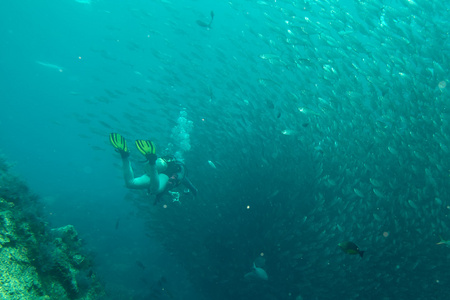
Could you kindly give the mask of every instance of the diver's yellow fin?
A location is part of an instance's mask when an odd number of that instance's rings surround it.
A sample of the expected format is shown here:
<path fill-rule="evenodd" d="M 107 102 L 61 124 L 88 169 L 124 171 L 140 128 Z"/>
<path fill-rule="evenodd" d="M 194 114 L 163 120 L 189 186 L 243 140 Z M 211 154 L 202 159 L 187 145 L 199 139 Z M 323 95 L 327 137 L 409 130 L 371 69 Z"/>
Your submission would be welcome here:
<path fill-rule="evenodd" d="M 111 133 L 109 136 L 110 141 L 114 148 L 116 148 L 119 152 L 123 152 L 127 153 L 128 151 L 126 141 L 120 134 L 116 133 Z"/>
<path fill-rule="evenodd" d="M 156 153 L 156 147 L 153 142 L 144 140 L 136 140 L 135 142 L 136 146 L 141 154 L 145 156 L 151 154 L 155 155 Z"/>

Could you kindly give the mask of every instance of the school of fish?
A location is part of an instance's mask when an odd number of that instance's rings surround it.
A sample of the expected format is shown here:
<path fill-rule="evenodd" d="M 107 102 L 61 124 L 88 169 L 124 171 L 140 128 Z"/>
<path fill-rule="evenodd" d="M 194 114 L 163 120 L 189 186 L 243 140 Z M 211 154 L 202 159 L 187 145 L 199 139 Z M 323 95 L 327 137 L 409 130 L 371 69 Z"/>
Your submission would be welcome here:
<path fill-rule="evenodd" d="M 208 20 L 211 9 L 192 10 L 186 2 L 184 9 L 195 12 L 189 23 L 177 16 L 178 4 L 167 0 L 157 2 L 161 9 L 174 17 L 158 24 L 152 23 L 156 13 L 140 8 L 130 8 L 129 12 L 154 41 L 152 45 L 123 37 L 121 42 L 132 58 L 128 60 L 112 47 L 92 46 L 91 50 L 106 64 L 133 66 L 128 76 L 135 78 L 135 85 L 106 87 L 84 99 L 93 106 L 124 105 L 123 116 L 103 114 L 74 117 L 91 128 L 91 134 L 100 137 L 118 127 L 127 137 L 144 136 L 151 132 L 160 132 L 158 143 L 170 145 L 170 129 L 182 109 L 193 123 L 190 135 L 191 149 L 184 155 L 190 178 L 200 191 L 197 198 L 154 208 L 139 203 L 140 194 L 133 195 L 148 223 L 149 230 L 159 237 L 170 253 L 182 260 L 193 285 L 209 299 L 441 299 L 450 294 L 450 250 L 446 247 L 450 234 L 450 26 L 450 10 L 444 1 L 415 0 L 295 1 L 229 1 L 220 9 L 214 8 L 214 23 L 205 30 L 195 20 Z M 126 36 L 111 25 L 105 44 L 117 45 L 116 36 Z M 353 241 L 346 253 L 362 255 L 356 245 L 364 250 L 364 258 L 343 253 L 337 245 L 346 241 Z M 261 255 L 266 259 L 264 269 L 254 265 L 253 259 Z M 94 150 L 110 151 L 106 142 Z M 82 97 L 81 91 L 71 91 L 73 97 Z"/>

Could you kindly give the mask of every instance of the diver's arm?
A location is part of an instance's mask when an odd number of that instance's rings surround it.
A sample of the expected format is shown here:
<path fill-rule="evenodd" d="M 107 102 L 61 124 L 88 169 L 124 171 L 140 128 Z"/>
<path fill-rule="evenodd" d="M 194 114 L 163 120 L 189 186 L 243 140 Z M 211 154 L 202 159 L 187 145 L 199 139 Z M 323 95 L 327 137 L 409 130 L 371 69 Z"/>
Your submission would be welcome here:
<path fill-rule="evenodd" d="M 182 184 L 185 186 L 192 192 L 194 196 L 197 196 L 198 191 L 197 189 L 187 177 L 185 177 L 184 179 L 183 177 Z"/>

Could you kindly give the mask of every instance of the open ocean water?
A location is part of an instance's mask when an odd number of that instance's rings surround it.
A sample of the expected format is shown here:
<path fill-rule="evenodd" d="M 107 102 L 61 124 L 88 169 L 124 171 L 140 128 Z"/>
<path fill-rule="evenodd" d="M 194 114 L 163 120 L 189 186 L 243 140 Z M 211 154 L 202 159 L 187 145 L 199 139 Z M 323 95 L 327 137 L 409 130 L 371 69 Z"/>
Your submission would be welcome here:
<path fill-rule="evenodd" d="M 0 150 L 16 164 L 14 169 L 41 198 L 50 226 L 74 225 L 88 250 L 95 255 L 96 271 L 107 289 L 105 299 L 263 299 L 381 299 L 446 299 L 450 298 L 450 9 L 446 2 L 433 0 L 355 1 L 280 1 L 80 0 L 2 1 L 0 5 Z M 143 159 L 133 144 L 136 139 L 154 140 L 160 154 L 174 153 L 186 163 L 191 181 L 200 191 L 196 198 L 180 190 L 180 202 L 169 198 L 157 204 L 144 192 L 125 189 L 119 156 L 109 143 L 108 134 L 117 131 L 127 139 L 136 176 L 143 173 Z M 365 256 L 345 254 L 337 244 L 348 241 L 355 243 Z"/>

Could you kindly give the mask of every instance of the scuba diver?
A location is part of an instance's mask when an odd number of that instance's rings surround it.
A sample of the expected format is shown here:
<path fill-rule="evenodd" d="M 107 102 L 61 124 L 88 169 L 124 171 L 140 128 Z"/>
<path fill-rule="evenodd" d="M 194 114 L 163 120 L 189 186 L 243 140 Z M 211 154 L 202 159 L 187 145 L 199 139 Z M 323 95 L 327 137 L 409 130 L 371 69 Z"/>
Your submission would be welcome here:
<path fill-rule="evenodd" d="M 119 133 L 111 133 L 109 137 L 111 143 L 116 150 L 121 156 L 123 164 L 123 170 L 126 186 L 131 189 L 148 189 L 149 194 L 156 195 L 155 205 L 160 200 L 164 194 L 171 193 L 170 191 L 182 183 L 186 188 L 185 193 L 191 192 L 195 197 L 198 191 L 187 177 L 187 170 L 184 164 L 171 155 L 169 155 L 157 158 L 156 152 L 156 148 L 153 142 L 144 140 L 136 140 L 135 144 L 140 153 L 144 155 L 148 162 L 145 166 L 145 174 L 139 177 L 135 177 L 129 159 L 130 153 L 127 147 L 126 141 Z"/>

